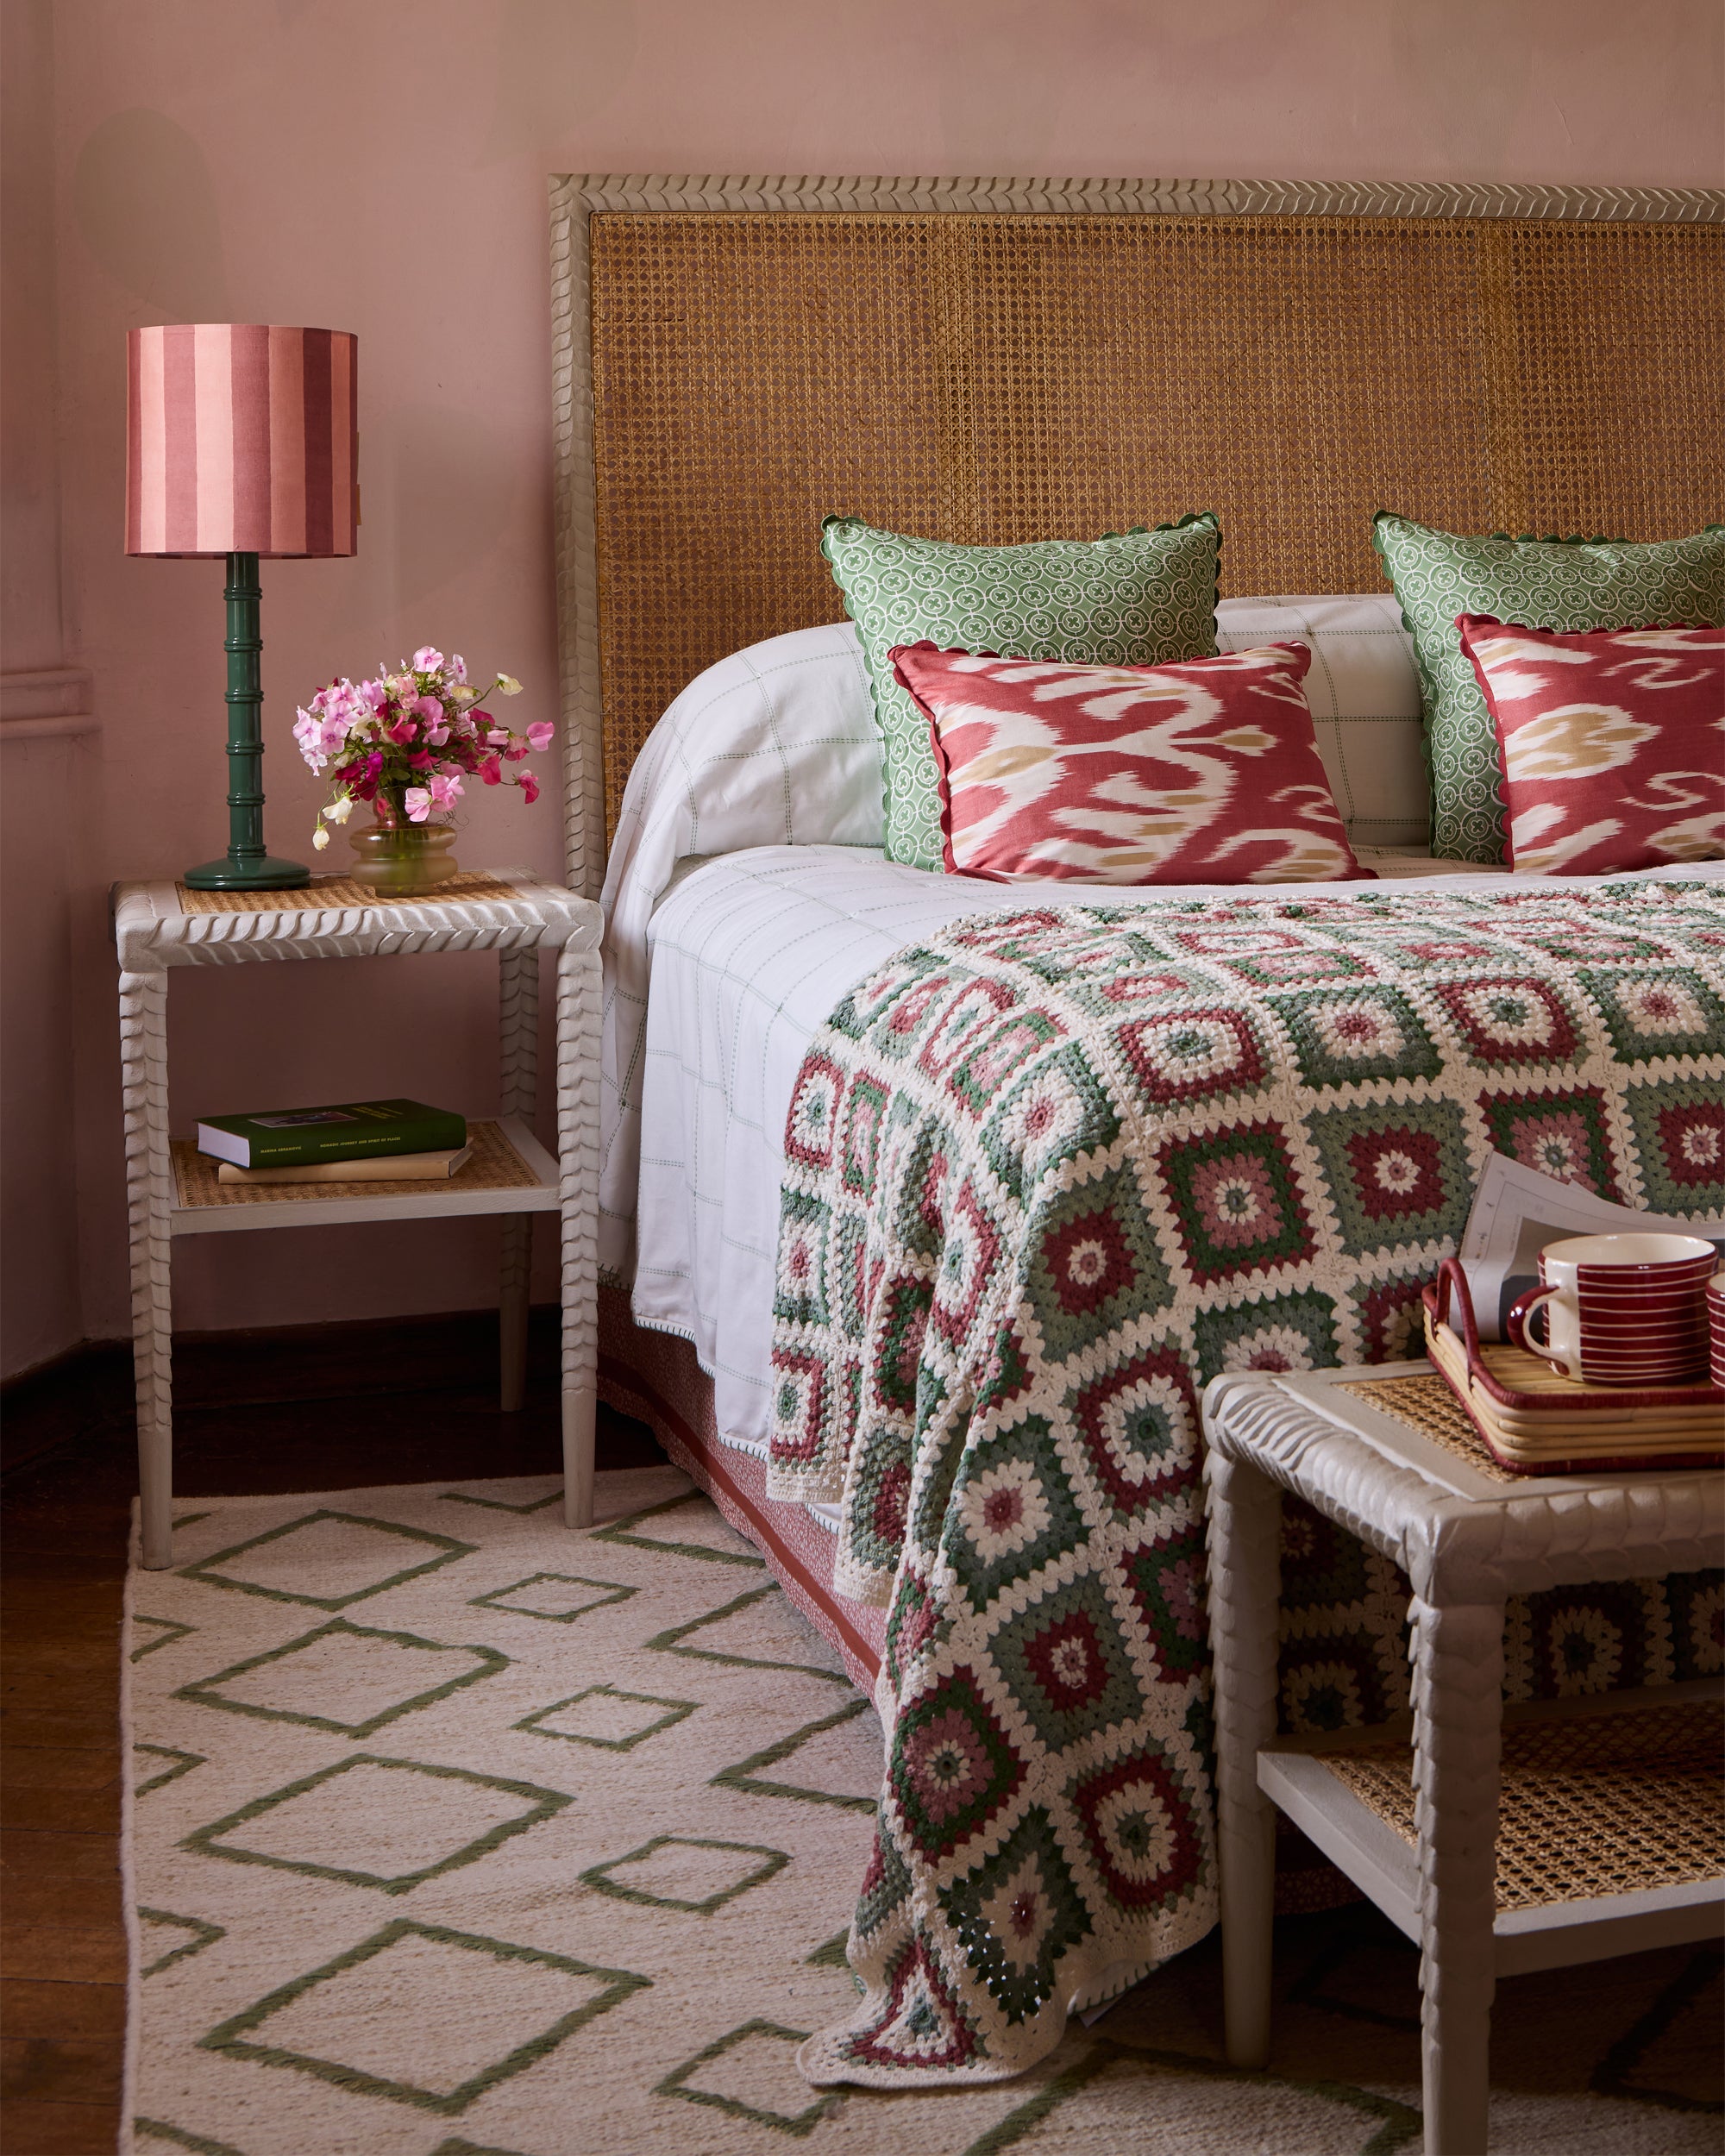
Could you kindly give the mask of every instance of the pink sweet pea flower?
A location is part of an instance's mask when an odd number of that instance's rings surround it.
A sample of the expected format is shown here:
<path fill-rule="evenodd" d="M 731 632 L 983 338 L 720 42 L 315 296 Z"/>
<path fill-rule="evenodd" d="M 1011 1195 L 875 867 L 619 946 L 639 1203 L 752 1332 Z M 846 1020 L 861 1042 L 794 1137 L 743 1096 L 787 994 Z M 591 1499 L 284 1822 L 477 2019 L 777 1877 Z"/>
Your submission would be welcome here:
<path fill-rule="evenodd" d="M 554 736 L 555 728 L 549 722 L 538 722 L 531 724 L 526 729 L 526 736 L 532 751 L 542 751 L 549 746 Z"/>
<path fill-rule="evenodd" d="M 512 739 L 510 730 L 506 726 L 492 724 L 485 736 L 487 745 L 502 749 Z"/>
<path fill-rule="evenodd" d="M 441 748 L 448 743 L 450 734 L 449 725 L 440 715 L 438 722 L 426 725 L 424 738 L 430 746 Z"/>
<path fill-rule="evenodd" d="M 417 722 L 410 718 L 404 717 L 386 726 L 384 731 L 388 739 L 398 746 L 405 746 L 416 739 L 419 730 Z"/>
<path fill-rule="evenodd" d="M 513 762 L 524 759 L 530 754 L 530 748 L 525 741 L 513 738 L 502 752 L 505 760 Z"/>
<path fill-rule="evenodd" d="M 414 699 L 409 708 L 419 717 L 432 724 L 440 723 L 443 717 L 442 704 L 436 699 L 429 695 L 422 695 Z"/>
<path fill-rule="evenodd" d="M 321 771 L 328 760 L 344 748 L 351 726 L 369 714 L 354 699 L 350 683 L 331 684 L 314 696 L 309 706 L 298 708 L 293 733 L 303 756 L 314 771 Z"/>
<path fill-rule="evenodd" d="M 486 786 L 496 786 L 501 782 L 500 760 L 495 755 L 491 755 L 478 766 L 478 774 Z"/>
<path fill-rule="evenodd" d="M 420 749 L 406 759 L 410 768 L 417 771 L 423 772 L 433 768 L 434 760 L 428 752 Z"/>
<path fill-rule="evenodd" d="M 430 793 L 425 787 L 407 787 L 403 797 L 403 805 L 409 822 L 423 823 L 428 819 L 432 804 Z"/>
<path fill-rule="evenodd" d="M 324 721 L 315 700 L 312 707 L 298 707 L 292 732 L 304 758 L 314 771 L 320 771 L 328 757 L 324 743 Z"/>
<path fill-rule="evenodd" d="M 522 788 L 526 801 L 530 805 L 537 799 L 540 790 L 537 780 L 534 774 L 524 771 L 517 774 L 516 781 Z"/>
<path fill-rule="evenodd" d="M 436 774 L 429 780 L 429 789 L 431 799 L 438 808 L 443 810 L 452 809 L 463 793 L 462 780 L 455 774 Z"/>

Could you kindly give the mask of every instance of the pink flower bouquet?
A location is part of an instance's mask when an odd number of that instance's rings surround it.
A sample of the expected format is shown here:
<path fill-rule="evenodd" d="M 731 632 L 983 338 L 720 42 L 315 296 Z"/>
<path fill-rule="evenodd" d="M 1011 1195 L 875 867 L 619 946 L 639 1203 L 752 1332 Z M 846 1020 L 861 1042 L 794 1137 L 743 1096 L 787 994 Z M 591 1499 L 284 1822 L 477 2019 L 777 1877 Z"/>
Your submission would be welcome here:
<path fill-rule="evenodd" d="M 427 646 L 394 672 L 357 683 L 344 678 L 322 689 L 298 713 L 293 732 L 306 761 L 316 773 L 329 768 L 335 797 L 318 816 L 312 844 L 320 850 L 329 844 L 328 825 L 346 824 L 355 801 L 370 804 L 380 824 L 388 826 L 418 824 L 454 809 L 470 778 L 492 787 L 507 781 L 519 787 L 529 804 L 539 796 L 538 778 L 526 769 L 505 770 L 549 745 L 554 730 L 549 723 L 536 723 L 518 734 L 480 708 L 487 697 L 518 695 L 522 685 L 501 673 L 483 693 L 469 686 L 464 661 Z"/>

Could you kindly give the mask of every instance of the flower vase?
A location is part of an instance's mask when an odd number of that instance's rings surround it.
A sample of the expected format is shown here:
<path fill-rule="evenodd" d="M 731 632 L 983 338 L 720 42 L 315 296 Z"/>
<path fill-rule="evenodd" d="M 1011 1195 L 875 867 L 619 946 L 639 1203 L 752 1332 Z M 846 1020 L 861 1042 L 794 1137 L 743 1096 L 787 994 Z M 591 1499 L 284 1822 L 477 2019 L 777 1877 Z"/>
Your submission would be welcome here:
<path fill-rule="evenodd" d="M 416 824 L 401 818 L 380 817 L 371 825 L 349 832 L 349 842 L 355 857 L 353 876 L 376 892 L 395 895 L 409 894 L 430 889 L 458 874 L 459 866 L 453 854 L 455 834 L 453 824 L 431 821 Z"/>

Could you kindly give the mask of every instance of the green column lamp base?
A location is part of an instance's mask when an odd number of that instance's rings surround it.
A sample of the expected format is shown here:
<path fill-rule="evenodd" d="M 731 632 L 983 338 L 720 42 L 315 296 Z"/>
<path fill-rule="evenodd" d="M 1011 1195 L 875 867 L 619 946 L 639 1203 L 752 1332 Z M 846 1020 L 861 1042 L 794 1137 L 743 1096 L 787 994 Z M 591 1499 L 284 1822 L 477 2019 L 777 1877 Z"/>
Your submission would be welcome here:
<path fill-rule="evenodd" d="M 183 871 L 179 880 L 186 888 L 199 890 L 268 890 L 301 887 L 310 882 L 310 870 L 306 865 L 267 855 L 249 859 L 237 860 L 230 851 L 230 855 Z"/>
<path fill-rule="evenodd" d="M 298 888 L 309 883 L 310 872 L 305 865 L 269 856 L 264 843 L 261 774 L 260 594 L 256 554 L 229 553 L 225 590 L 228 730 L 229 843 L 226 856 L 185 870 L 179 880 L 190 889 L 250 891 Z"/>

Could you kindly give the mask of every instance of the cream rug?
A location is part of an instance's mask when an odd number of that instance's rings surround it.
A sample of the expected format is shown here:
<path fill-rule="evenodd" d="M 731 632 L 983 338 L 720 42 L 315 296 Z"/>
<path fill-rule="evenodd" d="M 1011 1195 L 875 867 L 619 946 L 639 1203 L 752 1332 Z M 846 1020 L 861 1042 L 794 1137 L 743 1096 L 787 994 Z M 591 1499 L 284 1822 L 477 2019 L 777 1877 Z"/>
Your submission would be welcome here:
<path fill-rule="evenodd" d="M 136 1765 L 127 1852 L 136 1908 L 129 2101 L 139 2156 L 180 2149 L 212 2156 L 731 2156 L 805 2144 L 818 2156 L 1373 2156 L 1417 2146 L 1417 1998 L 1413 1954 L 1364 1909 L 1284 1926 L 1276 2074 L 1236 2075 L 1221 2065 L 1214 1941 L 1172 1965 L 1019 2084 L 935 2094 L 812 2091 L 792 2065 L 802 2035 L 839 2017 L 850 1995 L 842 1940 L 868 1852 L 881 1749 L 876 1718 L 749 1548 L 674 1470 L 601 1476 L 599 1527 L 567 1533 L 549 1479 L 184 1503 L 172 1573 L 133 1573 L 129 1595 L 129 1717 Z M 1596 2156 L 1683 2156 L 1718 2147 L 1719 1957 L 1684 1948 L 1505 1984 L 1496 2013 L 1494 2151 Z"/>

